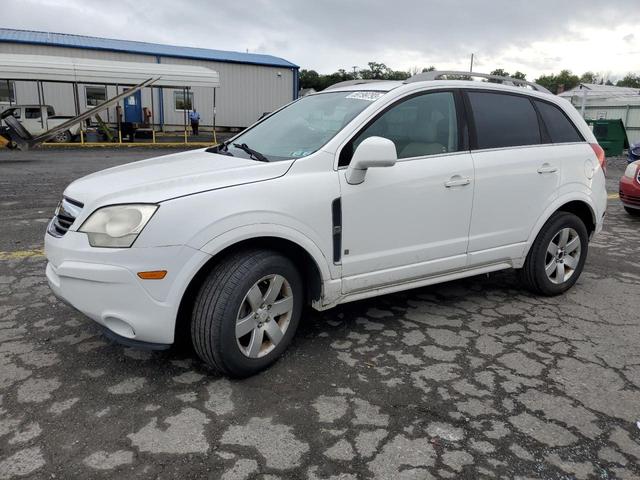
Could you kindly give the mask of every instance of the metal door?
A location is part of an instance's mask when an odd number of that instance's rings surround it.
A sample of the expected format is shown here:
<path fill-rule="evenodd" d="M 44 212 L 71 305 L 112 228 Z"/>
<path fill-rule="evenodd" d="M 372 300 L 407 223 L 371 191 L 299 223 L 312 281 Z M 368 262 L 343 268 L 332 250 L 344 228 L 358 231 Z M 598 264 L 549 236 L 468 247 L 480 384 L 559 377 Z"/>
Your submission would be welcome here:
<path fill-rule="evenodd" d="M 124 112 L 125 122 L 142 123 L 142 115 L 141 96 L 141 92 L 137 91 L 132 95 L 125 98 L 124 103 Z"/>

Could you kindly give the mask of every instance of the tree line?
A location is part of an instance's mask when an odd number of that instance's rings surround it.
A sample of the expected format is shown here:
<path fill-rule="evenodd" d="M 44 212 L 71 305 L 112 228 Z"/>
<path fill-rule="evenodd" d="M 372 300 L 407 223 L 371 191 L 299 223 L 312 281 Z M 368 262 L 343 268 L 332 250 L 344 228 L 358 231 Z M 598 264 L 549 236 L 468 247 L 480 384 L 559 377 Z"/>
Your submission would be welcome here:
<path fill-rule="evenodd" d="M 368 62 L 368 68 L 359 70 L 354 67 L 352 73 L 341 68 L 336 72 L 327 75 L 321 74 L 314 70 L 301 69 L 300 74 L 300 88 L 312 88 L 318 92 L 336 83 L 349 80 L 360 79 L 393 80 L 404 80 L 420 72 L 432 71 L 436 69 L 433 65 L 422 69 L 415 68 L 410 71 L 393 70 L 383 63 L 375 62 Z M 582 83 L 614 85 L 614 84 L 607 76 L 588 71 L 579 76 L 564 68 L 557 74 L 542 75 L 532 81 L 546 88 L 553 93 L 559 93 L 561 89 L 565 91 L 575 87 Z M 622 79 L 617 81 L 615 85 L 625 87 L 640 88 L 640 75 L 629 73 Z M 519 79 L 526 80 L 526 74 L 517 70 L 513 75 L 501 68 L 489 72 L 493 75 L 508 76 Z"/>

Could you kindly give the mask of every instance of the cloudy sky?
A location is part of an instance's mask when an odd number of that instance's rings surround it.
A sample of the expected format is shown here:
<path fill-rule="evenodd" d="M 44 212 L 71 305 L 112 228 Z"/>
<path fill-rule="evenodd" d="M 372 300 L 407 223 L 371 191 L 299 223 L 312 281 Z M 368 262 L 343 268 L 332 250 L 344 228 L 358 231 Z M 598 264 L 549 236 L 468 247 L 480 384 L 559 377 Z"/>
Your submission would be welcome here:
<path fill-rule="evenodd" d="M 2 8 L 1 27 L 70 33 L 228 50 L 267 53 L 285 58 L 305 68 L 328 74 L 340 68 L 365 67 L 368 61 L 379 61 L 398 71 L 434 65 L 440 69 L 468 69 L 470 53 L 476 54 L 475 71 L 487 71 L 500 67 L 508 71 L 522 70 L 530 78 L 567 68 L 579 74 L 589 70 L 616 78 L 631 71 L 640 73 L 640 0 L 407 0 L 383 1 L 345 0 L 262 0 L 218 1 L 196 0 L 110 0 L 104 3 L 79 0 L 0 0 Z"/>

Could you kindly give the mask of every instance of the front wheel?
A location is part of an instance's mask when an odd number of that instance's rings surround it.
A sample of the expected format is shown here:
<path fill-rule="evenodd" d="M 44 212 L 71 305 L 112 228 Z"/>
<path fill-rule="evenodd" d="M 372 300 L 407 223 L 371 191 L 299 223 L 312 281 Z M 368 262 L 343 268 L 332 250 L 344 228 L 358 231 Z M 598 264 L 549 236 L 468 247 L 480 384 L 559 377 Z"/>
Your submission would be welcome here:
<path fill-rule="evenodd" d="M 66 143 L 71 141 L 72 137 L 71 133 L 67 130 L 68 131 L 61 132 L 57 134 L 53 137 L 53 141 L 56 143 Z"/>
<path fill-rule="evenodd" d="M 531 247 L 523 268 L 519 271 L 521 280 L 527 288 L 536 293 L 548 296 L 558 295 L 565 292 L 575 284 L 582 272 L 588 251 L 588 232 L 582 220 L 574 214 L 567 212 L 556 212 L 545 224 Z"/>
<path fill-rule="evenodd" d="M 194 348 L 199 357 L 210 366 L 226 375 L 234 377 L 247 377 L 264 369 L 277 360 L 290 344 L 298 325 L 303 305 L 303 294 L 302 279 L 294 264 L 286 257 L 276 252 L 267 250 L 250 250 L 239 252 L 223 260 L 213 270 L 203 284 L 196 298 L 192 316 L 191 331 Z"/>
<path fill-rule="evenodd" d="M 625 206 L 624 208 L 629 215 L 636 217 L 640 217 L 640 209 L 633 208 L 627 207 Z"/>

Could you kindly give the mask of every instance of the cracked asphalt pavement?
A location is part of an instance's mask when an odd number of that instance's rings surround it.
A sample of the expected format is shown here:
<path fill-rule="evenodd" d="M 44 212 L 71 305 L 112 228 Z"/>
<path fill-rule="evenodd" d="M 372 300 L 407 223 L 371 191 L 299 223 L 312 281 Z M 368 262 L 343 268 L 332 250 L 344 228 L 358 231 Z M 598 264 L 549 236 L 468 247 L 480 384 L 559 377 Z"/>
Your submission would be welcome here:
<path fill-rule="evenodd" d="M 292 348 L 270 370 L 252 378 L 233 382 L 212 373 L 186 348 L 160 352 L 137 351 L 109 343 L 90 320 L 56 300 L 46 284 L 42 252 L 44 229 L 66 184 L 85 173 L 167 152 L 132 150 L 60 150 L 0 153 L 0 388 L 0 479 L 150 478 L 273 479 L 588 478 L 640 478 L 640 307 L 640 220 L 627 216 L 616 197 L 610 200 L 604 231 L 591 245 L 585 271 L 574 289 L 556 298 L 537 298 L 520 288 L 512 271 L 502 272 L 361 301 L 321 313 L 306 310 Z M 624 167 L 623 158 L 609 162 L 608 191 L 614 195 Z"/>

